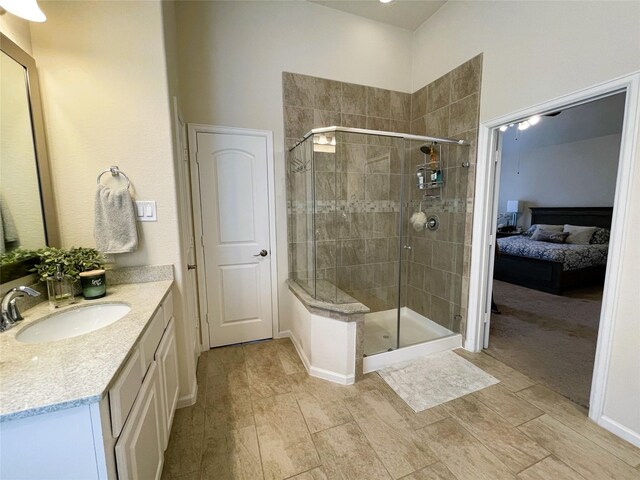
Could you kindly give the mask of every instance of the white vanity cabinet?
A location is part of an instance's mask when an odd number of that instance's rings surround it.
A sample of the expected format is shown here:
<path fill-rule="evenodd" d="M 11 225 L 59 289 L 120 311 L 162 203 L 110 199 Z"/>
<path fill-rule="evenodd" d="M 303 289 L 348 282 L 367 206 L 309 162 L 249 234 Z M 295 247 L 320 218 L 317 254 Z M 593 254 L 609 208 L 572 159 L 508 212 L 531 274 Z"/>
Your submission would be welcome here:
<path fill-rule="evenodd" d="M 74 478 L 108 480 L 160 480 L 164 457 L 178 399 L 178 363 L 172 293 L 168 292 L 148 323 L 141 338 L 133 347 L 124 365 L 111 383 L 109 391 L 101 400 L 41 414 L 0 423 L 0 478 L 15 479 L 65 479 Z"/>
<path fill-rule="evenodd" d="M 167 446 L 178 397 L 178 363 L 172 293 L 169 293 L 155 313 L 146 330 L 139 344 L 141 367 L 145 374 L 120 434 L 115 443 L 115 457 L 118 480 L 148 480 L 159 479 L 162 471 L 164 452 Z M 110 400 L 122 396 L 121 386 L 126 382 L 117 383 L 128 373 L 126 366 L 109 393 Z M 112 431 L 114 425 L 113 402 L 112 403 Z M 131 361 L 137 361 L 134 356 Z"/>

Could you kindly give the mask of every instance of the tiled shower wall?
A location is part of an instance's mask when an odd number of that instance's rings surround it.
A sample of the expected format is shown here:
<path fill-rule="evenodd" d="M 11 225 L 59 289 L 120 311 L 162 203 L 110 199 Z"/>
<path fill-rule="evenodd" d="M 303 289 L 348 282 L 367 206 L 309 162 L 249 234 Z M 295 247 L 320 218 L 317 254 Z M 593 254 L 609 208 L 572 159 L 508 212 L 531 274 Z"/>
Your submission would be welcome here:
<path fill-rule="evenodd" d="M 463 139 L 470 143 L 469 147 L 450 145 L 442 145 L 443 194 L 441 199 L 432 199 L 422 202 L 423 210 L 438 217 L 441 226 L 435 231 L 424 230 L 420 233 L 408 228 L 409 243 L 412 247 L 408 265 L 407 306 L 453 331 L 464 333 L 468 298 L 470 249 L 472 236 L 473 201 L 475 178 L 476 149 L 479 114 L 482 56 L 479 55 L 412 94 L 411 123 L 411 133 L 419 135 L 440 136 Z M 422 162 L 419 150 L 412 147 L 410 175 L 415 169 L 415 165 Z M 414 203 L 419 195 L 418 189 L 412 188 Z M 467 161 L 470 167 L 462 167 Z M 410 205 L 409 214 L 413 211 Z"/>
<path fill-rule="evenodd" d="M 478 56 L 411 95 L 403 93 L 288 73 L 283 74 L 284 121 L 287 149 L 312 128 L 337 125 L 436 136 L 463 138 L 471 143 L 471 147 L 443 146 L 442 152 L 444 185 L 442 199 L 425 200 L 422 208 L 429 214 L 435 214 L 441 223 L 438 231 L 415 232 L 408 226 L 408 218 L 417 207 L 416 201 L 422 193 L 414 187 L 415 165 L 422 162 L 421 143 L 363 135 L 338 134 L 336 153 L 315 153 L 315 178 L 307 174 L 305 186 L 298 173 L 289 177 L 288 201 L 289 213 L 289 254 L 290 278 L 309 276 L 309 254 L 314 229 L 306 212 L 291 206 L 309 201 L 310 188 L 315 187 L 316 203 L 317 279 L 330 282 L 376 311 L 395 308 L 398 302 L 396 281 L 399 264 L 400 159 L 404 147 L 407 214 L 401 225 L 413 250 L 402 258 L 403 297 L 400 303 L 453 330 L 463 332 L 468 294 L 468 268 L 471 240 L 471 223 L 482 57 Z M 470 168 L 462 167 L 463 162 L 470 162 Z"/>
<path fill-rule="evenodd" d="M 397 305 L 397 270 L 399 266 L 399 225 L 402 140 L 354 134 L 338 134 L 335 153 L 314 153 L 314 185 L 316 202 L 315 233 L 317 242 L 316 261 L 317 294 L 327 300 L 336 300 L 336 292 L 325 287 L 332 284 L 375 311 L 391 309 Z M 284 117 L 287 148 L 313 127 L 339 126 L 408 132 L 410 127 L 410 94 L 317 78 L 284 72 L 283 78 Z M 290 278 L 305 278 L 311 276 L 309 254 L 312 237 L 308 219 L 310 179 L 304 183 L 301 172 L 289 176 L 289 206 Z"/>

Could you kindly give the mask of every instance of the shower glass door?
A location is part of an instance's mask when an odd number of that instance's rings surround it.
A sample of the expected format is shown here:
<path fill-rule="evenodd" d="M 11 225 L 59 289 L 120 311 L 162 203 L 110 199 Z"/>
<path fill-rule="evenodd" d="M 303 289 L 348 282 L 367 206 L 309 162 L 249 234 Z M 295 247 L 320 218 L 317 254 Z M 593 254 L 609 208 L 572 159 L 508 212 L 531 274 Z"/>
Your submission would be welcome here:
<path fill-rule="evenodd" d="M 401 232 L 403 246 L 401 268 L 401 287 L 398 317 L 398 348 L 410 346 L 461 332 L 462 309 L 463 271 L 465 256 L 470 254 L 469 248 L 465 250 L 465 233 L 467 196 L 468 158 L 471 149 L 467 146 L 410 140 L 406 140 L 404 172 L 402 186 L 403 194 Z"/>
<path fill-rule="evenodd" d="M 329 222 L 326 227 L 331 229 L 336 242 L 335 258 L 336 262 L 335 271 L 326 271 L 327 278 L 335 278 L 340 303 L 355 301 L 366 305 L 370 310 L 365 317 L 365 353 L 369 355 L 398 349 L 398 304 L 400 296 L 400 257 L 401 253 L 400 226 L 402 167 L 404 152 L 404 142 L 402 138 L 360 133 L 336 132 L 335 222 L 331 222 L 331 217 L 320 218 Z M 330 183 L 331 177 L 326 175 L 326 181 Z"/>

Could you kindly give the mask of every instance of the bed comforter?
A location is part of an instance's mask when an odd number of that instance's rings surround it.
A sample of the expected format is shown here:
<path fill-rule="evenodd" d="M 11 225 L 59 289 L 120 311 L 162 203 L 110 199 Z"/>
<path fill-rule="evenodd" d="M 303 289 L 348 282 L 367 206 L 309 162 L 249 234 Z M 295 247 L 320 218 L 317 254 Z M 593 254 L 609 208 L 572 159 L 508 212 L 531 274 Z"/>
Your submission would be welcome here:
<path fill-rule="evenodd" d="M 592 244 L 586 245 L 558 244 L 531 240 L 529 237 L 523 235 L 503 238 L 497 240 L 499 248 L 501 254 L 506 254 L 563 263 L 563 271 L 577 270 L 583 268 L 602 265 L 606 265 L 609 244 Z"/>

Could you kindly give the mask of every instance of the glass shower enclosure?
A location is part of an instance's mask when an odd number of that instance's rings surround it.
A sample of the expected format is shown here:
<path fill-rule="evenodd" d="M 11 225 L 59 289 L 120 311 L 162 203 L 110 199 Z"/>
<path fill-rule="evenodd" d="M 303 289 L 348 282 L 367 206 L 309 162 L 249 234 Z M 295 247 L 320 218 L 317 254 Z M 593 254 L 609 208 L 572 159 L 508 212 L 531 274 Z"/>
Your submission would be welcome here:
<path fill-rule="evenodd" d="M 462 269 L 465 256 L 465 235 L 468 165 L 468 145 L 462 140 L 418 136 L 400 133 L 338 127 L 313 129 L 290 150 L 287 165 L 288 170 L 289 276 L 316 300 L 334 304 L 361 303 L 368 307 L 364 325 L 364 352 L 368 356 L 460 333 L 462 316 Z"/>

